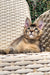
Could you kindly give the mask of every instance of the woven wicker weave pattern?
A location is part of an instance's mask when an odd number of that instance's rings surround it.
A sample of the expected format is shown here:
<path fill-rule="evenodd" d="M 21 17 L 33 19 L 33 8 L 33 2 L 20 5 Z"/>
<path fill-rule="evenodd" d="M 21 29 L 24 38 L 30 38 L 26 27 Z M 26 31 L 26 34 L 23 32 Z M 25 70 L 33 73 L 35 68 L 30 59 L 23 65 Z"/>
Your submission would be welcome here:
<path fill-rule="evenodd" d="M 50 10 L 49 10 L 45 12 L 41 15 L 39 15 L 41 16 L 37 18 L 37 21 L 36 19 L 34 23 L 37 23 L 40 18 L 42 18 L 44 22 L 43 33 L 43 34 L 40 39 L 40 42 L 42 51 L 46 50 L 49 51 L 50 51 Z"/>
<path fill-rule="evenodd" d="M 23 34 L 23 30 L 24 26 L 23 28 L 25 21 L 26 17 L 29 17 L 30 19 L 30 15 L 29 12 L 30 14 L 29 9 L 27 2 L 24 0 L 0 0 L 0 49 L 3 49 L 7 48 L 14 39 L 19 37 L 19 36 Z"/>
<path fill-rule="evenodd" d="M 13 55 L 9 54 L 5 55 L 0 55 L 0 75 L 50 75 L 50 53 L 48 52 L 46 53 L 34 53 L 20 54 L 11 54 Z"/>

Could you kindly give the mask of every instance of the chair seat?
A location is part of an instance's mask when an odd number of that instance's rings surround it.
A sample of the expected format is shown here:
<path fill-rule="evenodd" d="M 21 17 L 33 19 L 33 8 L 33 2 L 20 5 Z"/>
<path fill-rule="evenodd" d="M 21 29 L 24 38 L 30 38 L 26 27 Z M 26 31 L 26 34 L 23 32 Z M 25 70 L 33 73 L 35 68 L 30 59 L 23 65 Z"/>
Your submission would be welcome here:
<path fill-rule="evenodd" d="M 4 55 L 0 55 L 0 75 L 46 75 L 44 74 L 49 75 L 50 75 L 50 53 L 48 52 L 43 52 L 41 53 L 33 53 L 19 54 L 10 54 Z"/>

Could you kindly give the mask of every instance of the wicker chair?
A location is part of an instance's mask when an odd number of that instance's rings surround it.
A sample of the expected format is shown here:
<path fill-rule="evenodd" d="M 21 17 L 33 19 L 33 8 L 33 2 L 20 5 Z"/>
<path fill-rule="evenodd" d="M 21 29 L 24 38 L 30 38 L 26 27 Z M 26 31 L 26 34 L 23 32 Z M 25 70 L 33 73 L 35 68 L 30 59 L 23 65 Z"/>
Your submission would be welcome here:
<path fill-rule="evenodd" d="M 0 50 L 5 49 L 9 46 L 12 41 L 23 34 L 24 25 L 26 17 L 29 17 L 30 19 L 30 14 L 28 5 L 26 1 L 24 0 L 17 0 L 19 1 L 13 0 L 0 0 Z M 43 52 L 41 53 L 32 53 L 20 54 L 22 53 L 18 54 L 14 54 L 0 55 L 0 75 L 50 75 L 50 53 L 48 52 Z M 50 9 L 49 12 L 48 10 L 46 14 L 46 12 L 43 14 L 41 15 L 44 17 L 43 15 L 47 14 L 46 15 L 50 12 Z M 40 17 L 35 21 L 36 23 Z M 48 31 L 47 26 L 46 27 L 46 28 L 49 33 L 49 29 Z M 44 20 L 46 19 L 46 22 L 48 23 L 46 18 Z M 42 41 L 41 40 L 42 44 L 44 43 Z M 42 49 L 43 49 L 43 45 L 42 45 Z M 50 36 L 46 37 L 49 39 L 48 37 Z M 43 37 L 40 38 L 43 39 Z M 46 24 L 48 25 L 50 24 L 48 24 Z M 48 16 L 47 17 L 48 19 Z M 45 27 L 44 28 L 45 30 Z M 43 35 L 44 37 L 44 34 Z"/>

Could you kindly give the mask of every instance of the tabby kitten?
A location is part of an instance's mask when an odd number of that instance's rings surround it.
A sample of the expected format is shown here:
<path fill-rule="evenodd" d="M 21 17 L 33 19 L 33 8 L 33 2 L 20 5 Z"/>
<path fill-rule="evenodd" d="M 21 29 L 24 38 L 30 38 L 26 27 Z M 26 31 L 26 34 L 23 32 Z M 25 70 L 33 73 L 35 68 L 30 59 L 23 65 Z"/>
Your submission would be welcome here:
<path fill-rule="evenodd" d="M 34 24 L 33 25 L 28 17 L 25 22 L 24 30 L 24 34 L 20 37 L 15 40 L 14 40 L 13 44 L 12 42 L 8 49 L 4 50 L 5 53 L 16 53 L 19 52 L 17 53 L 24 52 L 40 52 L 39 43 L 40 36 L 42 35 L 42 29 L 43 25 L 42 20 L 39 20 L 37 24 L 39 25 Z"/>

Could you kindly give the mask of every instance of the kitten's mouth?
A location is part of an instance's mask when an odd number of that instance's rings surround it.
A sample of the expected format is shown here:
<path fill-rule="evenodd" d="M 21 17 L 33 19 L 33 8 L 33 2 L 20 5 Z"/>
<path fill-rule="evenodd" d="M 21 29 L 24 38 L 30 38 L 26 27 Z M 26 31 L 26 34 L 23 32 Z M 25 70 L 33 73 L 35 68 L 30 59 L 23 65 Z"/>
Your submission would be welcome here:
<path fill-rule="evenodd" d="M 34 37 L 32 34 L 28 36 L 31 38 L 35 38 Z"/>

